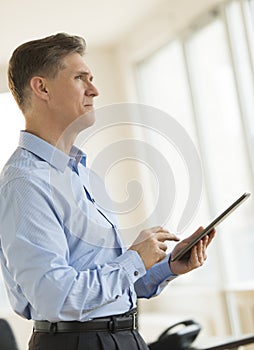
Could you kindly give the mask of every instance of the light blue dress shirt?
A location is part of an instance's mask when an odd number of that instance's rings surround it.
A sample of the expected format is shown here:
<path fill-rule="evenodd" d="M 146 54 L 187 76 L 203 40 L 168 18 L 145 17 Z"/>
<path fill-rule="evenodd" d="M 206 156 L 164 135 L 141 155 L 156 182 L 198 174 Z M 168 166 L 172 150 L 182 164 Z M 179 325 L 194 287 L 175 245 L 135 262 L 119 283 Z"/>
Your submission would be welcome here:
<path fill-rule="evenodd" d="M 124 313 L 136 306 L 137 297 L 149 298 L 160 293 L 163 288 L 175 277 L 169 269 L 168 257 L 147 272 L 142 260 L 136 251 L 124 249 L 117 227 L 117 222 L 111 211 L 100 208 L 92 194 L 90 178 L 96 187 L 96 192 L 107 198 L 104 185 L 97 175 L 85 167 L 86 155 L 80 150 L 73 147 L 69 156 L 33 134 L 22 131 L 18 147 L 5 166 L 0 176 L 0 258 L 2 271 L 11 305 L 16 313 L 28 319 L 55 321 L 84 321 L 98 317 Z"/>

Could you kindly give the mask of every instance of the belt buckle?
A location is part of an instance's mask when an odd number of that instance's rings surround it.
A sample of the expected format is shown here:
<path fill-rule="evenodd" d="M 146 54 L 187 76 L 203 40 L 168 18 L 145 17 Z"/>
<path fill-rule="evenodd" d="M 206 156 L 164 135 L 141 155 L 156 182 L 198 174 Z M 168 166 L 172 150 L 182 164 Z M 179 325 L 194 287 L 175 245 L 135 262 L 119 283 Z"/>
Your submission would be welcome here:
<path fill-rule="evenodd" d="M 136 330 L 137 328 L 137 312 L 134 312 L 133 315 L 133 323 L 132 330 Z"/>
<path fill-rule="evenodd" d="M 55 322 L 56 323 L 51 322 L 50 324 L 49 331 L 50 334 L 53 334 L 57 332 L 57 323 Z"/>
<path fill-rule="evenodd" d="M 109 322 L 109 330 L 114 333 L 116 332 L 118 324 L 116 316 L 111 316 L 111 320 Z"/>

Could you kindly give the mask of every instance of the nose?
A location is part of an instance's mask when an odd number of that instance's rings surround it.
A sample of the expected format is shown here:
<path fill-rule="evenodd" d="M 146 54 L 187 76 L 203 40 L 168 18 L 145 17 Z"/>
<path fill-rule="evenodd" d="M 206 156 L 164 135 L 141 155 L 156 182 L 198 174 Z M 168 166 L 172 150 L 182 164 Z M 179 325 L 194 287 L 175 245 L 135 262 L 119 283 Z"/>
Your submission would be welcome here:
<path fill-rule="evenodd" d="M 89 85 L 89 86 L 86 90 L 85 94 L 88 96 L 96 97 L 100 94 L 99 93 L 97 89 L 94 84 L 90 82 Z"/>

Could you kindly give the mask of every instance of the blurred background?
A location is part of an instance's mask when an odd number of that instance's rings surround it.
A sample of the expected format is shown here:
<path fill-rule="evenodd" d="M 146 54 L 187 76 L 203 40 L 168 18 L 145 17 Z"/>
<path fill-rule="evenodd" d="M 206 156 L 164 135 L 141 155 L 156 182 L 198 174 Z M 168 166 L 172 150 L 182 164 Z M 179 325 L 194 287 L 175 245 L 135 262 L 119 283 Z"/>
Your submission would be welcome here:
<path fill-rule="evenodd" d="M 190 224 L 178 233 L 184 237 L 201 225 L 205 225 L 245 191 L 254 192 L 254 4 L 254 0 L 124 0 L 92 1 L 82 0 L 66 1 L 0 0 L 0 39 L 1 43 L 0 64 L 0 169 L 17 145 L 20 129 L 24 128 L 23 118 L 8 90 L 7 79 L 7 67 L 12 51 L 23 42 L 60 32 L 81 35 L 86 39 L 88 47 L 85 59 L 94 74 L 94 82 L 100 93 L 95 103 L 98 109 L 117 103 L 138 103 L 154 107 L 175 118 L 188 133 L 196 147 L 201 160 L 203 175 L 202 194 L 198 209 Z M 203 337 L 248 333 L 254 331 L 254 201 L 252 196 L 233 216 L 218 227 L 216 240 L 209 249 L 209 257 L 206 264 L 200 269 L 177 279 L 158 297 L 151 300 L 140 300 L 139 305 L 140 330 L 147 342 L 155 340 L 159 333 L 172 323 L 191 318 L 201 323 Z M 110 143 L 114 139 L 141 139 L 158 149 L 158 145 L 173 169 L 177 187 L 174 211 L 165 225 L 172 231 L 177 231 L 179 217 L 190 185 L 179 155 L 168 152 L 170 146 L 162 138 L 151 131 L 129 125 L 111 132 L 106 142 Z M 132 225 L 152 210 L 156 198 L 156 182 L 141 162 L 129 162 L 123 169 L 119 168 L 112 172 L 106 183 L 116 202 L 125 200 L 124 186 L 134 177 L 142 184 L 145 197 L 132 215 L 118 218 L 122 222 Z M 32 323 L 16 316 L 10 309 L 3 283 L 0 277 L 0 318 L 6 318 L 10 323 L 17 339 L 20 350 L 25 350 L 31 333 Z M 105 137 L 88 146 L 87 152 L 91 160 L 105 145 Z"/>

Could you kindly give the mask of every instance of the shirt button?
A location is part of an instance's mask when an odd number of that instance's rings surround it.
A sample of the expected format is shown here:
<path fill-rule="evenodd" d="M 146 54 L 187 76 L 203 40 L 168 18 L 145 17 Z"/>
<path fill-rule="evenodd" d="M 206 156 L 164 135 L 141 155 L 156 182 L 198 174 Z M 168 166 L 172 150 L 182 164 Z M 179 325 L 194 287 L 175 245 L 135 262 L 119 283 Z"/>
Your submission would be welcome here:
<path fill-rule="evenodd" d="M 134 271 L 134 276 L 138 276 L 139 272 L 138 271 Z"/>

